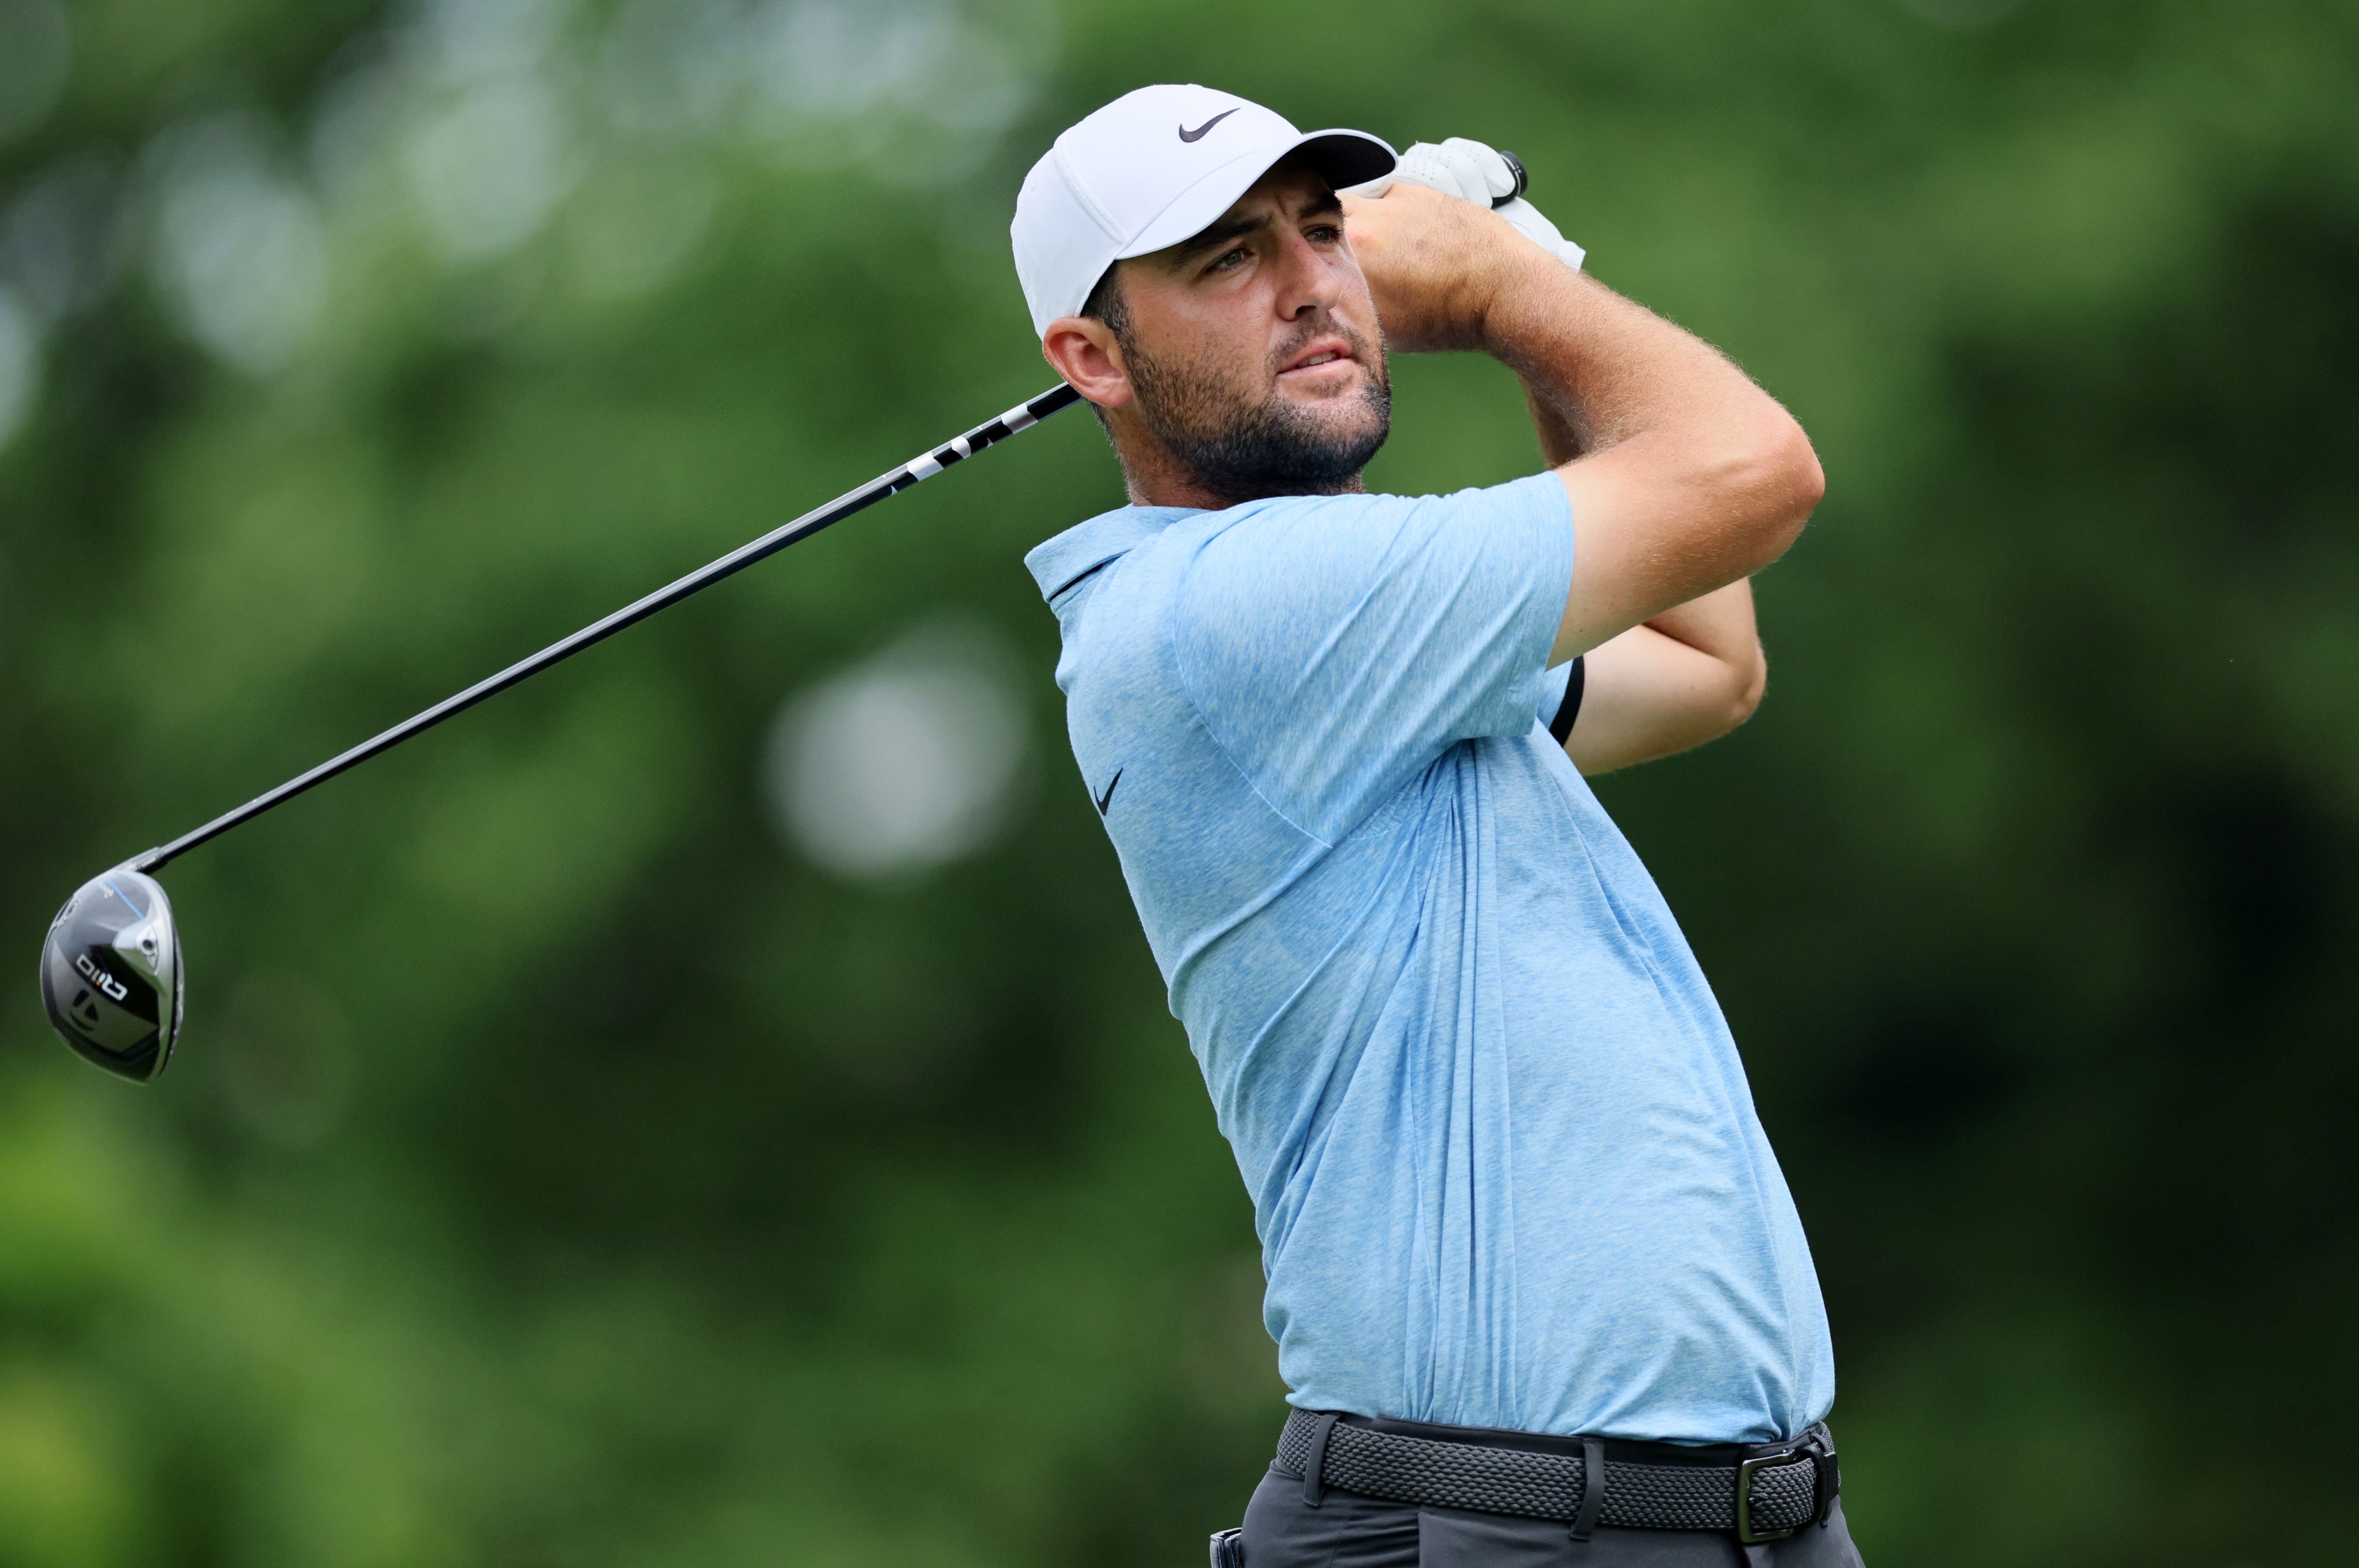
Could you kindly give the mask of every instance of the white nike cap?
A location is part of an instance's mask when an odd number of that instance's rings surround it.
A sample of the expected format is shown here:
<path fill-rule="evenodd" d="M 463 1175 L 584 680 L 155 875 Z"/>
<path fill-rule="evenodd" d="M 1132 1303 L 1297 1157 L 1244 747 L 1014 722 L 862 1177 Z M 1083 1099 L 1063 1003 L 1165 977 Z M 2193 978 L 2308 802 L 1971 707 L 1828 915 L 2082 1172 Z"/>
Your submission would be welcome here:
<path fill-rule="evenodd" d="M 1366 133 L 1338 129 L 1303 134 L 1281 115 L 1242 98 L 1197 85 L 1161 84 L 1137 89 L 1068 127 L 1028 173 L 1020 191 L 1010 233 L 1016 269 L 1037 331 L 1044 335 L 1049 322 L 1080 310 L 1105 270 L 1119 259 L 1148 254 L 1185 240 L 1213 222 L 1279 160 L 1299 150 L 1339 191 L 1390 173 L 1397 159 L 1390 145 Z"/>

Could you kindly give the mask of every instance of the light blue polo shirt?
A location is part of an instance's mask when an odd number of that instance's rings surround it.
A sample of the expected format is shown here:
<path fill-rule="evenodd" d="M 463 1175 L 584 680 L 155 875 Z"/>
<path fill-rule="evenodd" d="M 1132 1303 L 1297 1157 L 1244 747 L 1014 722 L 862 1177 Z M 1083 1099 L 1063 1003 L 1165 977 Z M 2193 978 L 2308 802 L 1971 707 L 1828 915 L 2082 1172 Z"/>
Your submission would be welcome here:
<path fill-rule="evenodd" d="M 1276 497 L 1215 512 L 1128 506 L 1070 528 L 1026 557 L 1061 624 L 1070 738 L 1254 1202 L 1268 1286 L 1264 1314 L 1296 1406 L 1546 1432 L 1694 1443 L 1794 1438 L 1831 1408 L 1835 1385 L 1824 1311 L 1804 1236 L 1715 999 L 1653 881 L 1545 727 L 1566 679 L 1544 669 L 1568 594 L 1573 547 L 1562 483 L 1546 474 L 1449 496 Z"/>

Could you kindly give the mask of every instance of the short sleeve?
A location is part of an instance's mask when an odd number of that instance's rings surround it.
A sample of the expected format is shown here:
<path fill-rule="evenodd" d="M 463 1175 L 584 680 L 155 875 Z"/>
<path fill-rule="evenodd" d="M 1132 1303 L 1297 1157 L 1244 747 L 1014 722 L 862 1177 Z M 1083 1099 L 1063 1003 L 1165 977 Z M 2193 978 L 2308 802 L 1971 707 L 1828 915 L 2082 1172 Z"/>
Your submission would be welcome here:
<path fill-rule="evenodd" d="M 1212 737 L 1270 804 L 1303 830 L 1331 843 L 1459 741 L 1531 733 L 1538 712 L 1563 690 L 1545 669 L 1569 593 L 1573 552 L 1569 499 L 1559 478 L 1548 473 L 1500 486 L 1427 498 L 1373 495 L 1281 498 L 1233 509 L 1196 544 L 1173 609 L 1179 670 Z"/>

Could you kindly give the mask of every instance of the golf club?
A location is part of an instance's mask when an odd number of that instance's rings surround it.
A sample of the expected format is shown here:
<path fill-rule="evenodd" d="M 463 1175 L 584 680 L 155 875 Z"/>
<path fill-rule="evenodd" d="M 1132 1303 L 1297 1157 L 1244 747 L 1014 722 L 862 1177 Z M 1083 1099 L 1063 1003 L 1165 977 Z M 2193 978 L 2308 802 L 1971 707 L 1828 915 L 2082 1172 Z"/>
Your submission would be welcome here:
<path fill-rule="evenodd" d="M 678 602 L 901 490 L 908 489 L 1079 400 L 1078 392 L 1061 384 L 779 528 L 183 835 L 94 877 L 69 898 L 48 931 L 40 967 L 43 999 L 54 1029 L 85 1060 L 134 1081 L 152 1081 L 168 1066 L 181 1024 L 186 985 L 184 959 L 168 897 L 152 874 L 185 853 Z"/>

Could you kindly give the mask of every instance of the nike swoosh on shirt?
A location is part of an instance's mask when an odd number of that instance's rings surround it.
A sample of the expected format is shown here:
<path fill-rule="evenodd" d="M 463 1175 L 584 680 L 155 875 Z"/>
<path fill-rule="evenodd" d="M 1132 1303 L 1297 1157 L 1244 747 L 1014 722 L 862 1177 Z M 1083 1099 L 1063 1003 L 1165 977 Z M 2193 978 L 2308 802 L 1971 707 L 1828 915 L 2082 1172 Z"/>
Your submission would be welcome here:
<path fill-rule="evenodd" d="M 1178 128 L 1179 138 L 1185 143 L 1194 143 L 1200 139 L 1222 120 L 1237 112 L 1234 107 L 1212 117 L 1192 131 L 1181 126 Z"/>
<path fill-rule="evenodd" d="M 1094 802 L 1102 819 L 1107 813 L 1112 797 L 1123 773 L 1123 768 L 1118 768 L 1103 794 L 1094 798 Z"/>

